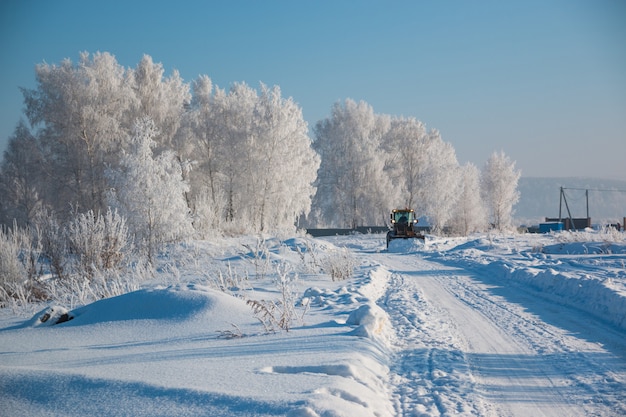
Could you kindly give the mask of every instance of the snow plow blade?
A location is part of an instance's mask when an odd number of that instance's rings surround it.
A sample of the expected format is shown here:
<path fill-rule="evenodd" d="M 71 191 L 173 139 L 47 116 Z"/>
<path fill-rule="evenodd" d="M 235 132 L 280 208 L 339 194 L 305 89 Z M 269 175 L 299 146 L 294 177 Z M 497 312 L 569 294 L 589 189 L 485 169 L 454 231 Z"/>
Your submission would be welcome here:
<path fill-rule="evenodd" d="M 392 231 L 387 232 L 386 240 L 386 244 L 387 248 L 389 248 L 389 244 L 392 240 L 399 239 L 419 239 L 423 241 L 425 241 L 425 236 L 421 234 L 417 233 L 408 234 L 404 235 L 394 235 Z"/>

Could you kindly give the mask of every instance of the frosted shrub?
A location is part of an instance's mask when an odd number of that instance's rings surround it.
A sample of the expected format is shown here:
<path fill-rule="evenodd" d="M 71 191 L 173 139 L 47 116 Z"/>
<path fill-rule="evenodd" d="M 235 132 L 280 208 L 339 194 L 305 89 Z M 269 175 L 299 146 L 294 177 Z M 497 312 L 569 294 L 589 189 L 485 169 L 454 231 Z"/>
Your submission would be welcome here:
<path fill-rule="evenodd" d="M 300 248 L 300 246 L 296 245 L 295 249 L 300 258 L 305 271 L 311 273 L 318 273 L 320 268 L 319 256 L 317 252 L 317 249 L 310 239 L 306 238 L 302 240 L 304 244 L 304 249 Z"/>
<path fill-rule="evenodd" d="M 214 236 L 218 234 L 221 226 L 225 204 L 224 199 L 220 196 L 212 198 L 209 192 L 204 191 L 195 197 L 193 205 L 193 225 L 197 236 L 202 239 Z"/>
<path fill-rule="evenodd" d="M 326 258 L 322 262 L 322 270 L 326 273 L 330 275 L 333 281 L 341 281 L 352 278 L 356 264 L 356 260 L 349 250 L 342 248 L 330 252 Z"/>
<path fill-rule="evenodd" d="M 104 298 L 114 297 L 134 291 L 138 290 L 143 279 L 140 271 L 125 271 L 110 270 L 99 272 L 93 276 L 89 283 L 90 293 L 90 298 L 86 302 L 92 302 Z"/>
<path fill-rule="evenodd" d="M 145 271 L 140 265 L 135 271 L 125 271 L 121 273 L 118 271 L 94 271 L 93 275 L 89 278 L 76 274 L 70 274 L 64 279 L 54 279 L 46 281 L 46 290 L 51 299 L 72 309 L 78 306 L 85 305 L 98 300 L 128 293 L 139 289 L 140 283 L 146 279 Z"/>
<path fill-rule="evenodd" d="M 66 277 L 67 250 L 67 246 L 62 227 L 53 213 L 43 209 L 36 217 L 36 233 L 38 241 L 41 245 L 42 249 L 42 254 L 49 260 L 50 270 L 60 278 Z"/>
<path fill-rule="evenodd" d="M 92 278 L 97 271 L 108 270 L 116 270 L 121 268 L 125 257 L 125 251 L 131 246 L 125 219 L 110 208 L 104 216 L 100 214 L 96 215 L 91 211 L 85 213 L 77 214 L 67 227 L 67 236 L 72 252 L 77 258 L 78 265 L 76 270 L 81 274 Z"/>
<path fill-rule="evenodd" d="M 211 279 L 209 282 L 213 287 L 223 292 L 233 295 L 233 293 L 243 289 L 248 289 L 249 286 L 248 281 L 249 281 L 247 273 L 242 274 L 235 271 L 229 261 L 226 270 L 219 269 L 215 274 L 210 277 Z"/>
<path fill-rule="evenodd" d="M 617 243 L 626 241 L 626 234 L 622 232 L 617 230 L 616 228 L 611 226 L 607 226 L 607 227 L 603 229 L 603 234 L 602 232 L 600 233 L 604 235 L 604 241 L 609 242 Z"/>
<path fill-rule="evenodd" d="M 247 303 L 252 308 L 256 318 L 262 323 L 267 333 L 274 333 L 281 329 L 287 331 L 291 328 L 291 324 L 298 316 L 296 308 L 296 293 L 294 289 L 294 284 L 297 279 L 297 274 L 291 274 L 284 264 L 277 265 L 277 277 L 276 284 L 281 297 L 277 300 L 248 300 Z"/>
<path fill-rule="evenodd" d="M 25 272 L 24 284 L 20 290 L 20 297 L 27 301 L 46 298 L 50 298 L 73 305 L 82 304 L 99 299 L 121 294 L 135 287 L 132 283 L 135 279 L 124 274 L 126 254 L 132 247 L 124 218 L 109 209 L 105 215 L 95 215 L 92 211 L 77 214 L 65 225 L 60 225 L 54 214 L 44 210 L 37 215 L 33 239 L 25 232 L 19 257 Z M 43 281 L 38 280 L 37 274 L 48 270 L 53 278 Z"/>
<path fill-rule="evenodd" d="M 597 231 L 589 229 L 578 231 L 564 231 L 553 234 L 559 243 L 588 242 L 595 242 L 618 243 L 626 241 L 626 235 L 612 227 L 604 227 Z"/>
<path fill-rule="evenodd" d="M 20 249 L 15 234 L 1 227 L 0 232 L 0 305 L 5 306 L 9 299 L 13 298 L 16 288 L 26 277 L 26 273 L 19 259 Z"/>
<path fill-rule="evenodd" d="M 29 231 L 18 228 L 15 222 L 12 230 L 0 228 L 0 307 L 6 306 L 9 301 L 14 301 L 24 304 L 32 301 L 46 298 L 46 294 L 42 290 L 37 280 L 37 268 L 39 264 L 40 248 L 34 243 Z"/>
<path fill-rule="evenodd" d="M 263 236 L 258 236 L 256 242 L 256 247 L 247 244 L 243 244 L 244 247 L 250 251 L 251 258 L 248 259 L 253 263 L 255 270 L 255 276 L 260 279 L 264 278 L 266 273 L 271 265 L 270 249 L 267 242 Z"/>

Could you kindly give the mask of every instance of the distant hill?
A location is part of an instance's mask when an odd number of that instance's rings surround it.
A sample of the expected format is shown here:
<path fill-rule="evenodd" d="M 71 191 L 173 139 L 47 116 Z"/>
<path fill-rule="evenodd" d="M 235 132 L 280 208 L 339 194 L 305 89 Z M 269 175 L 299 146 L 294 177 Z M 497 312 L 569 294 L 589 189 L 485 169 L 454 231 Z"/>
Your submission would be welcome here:
<path fill-rule="evenodd" d="M 521 177 L 517 186 L 521 194 L 520 200 L 514 208 L 514 216 L 519 223 L 536 224 L 543 221 L 545 217 L 559 217 L 559 207 L 560 187 L 564 187 L 567 201 L 573 217 L 586 217 L 586 208 L 585 189 L 589 189 L 589 213 L 593 224 L 618 221 L 621 223 L 626 214 L 626 181 L 589 178 L 549 178 Z M 562 209 L 563 216 L 568 216 L 564 203 Z M 571 190 L 566 188 L 576 188 Z"/>

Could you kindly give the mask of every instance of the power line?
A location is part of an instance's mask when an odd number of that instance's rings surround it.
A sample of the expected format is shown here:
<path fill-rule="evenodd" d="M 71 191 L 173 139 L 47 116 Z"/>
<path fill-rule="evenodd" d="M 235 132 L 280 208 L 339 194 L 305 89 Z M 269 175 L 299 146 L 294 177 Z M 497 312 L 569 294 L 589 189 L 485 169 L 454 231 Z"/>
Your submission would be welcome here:
<path fill-rule="evenodd" d="M 590 191 L 611 192 L 621 192 L 626 193 L 626 190 L 614 189 L 607 189 L 587 188 L 586 188 L 566 187 L 561 187 L 562 189 L 567 190 L 571 190 Z"/>

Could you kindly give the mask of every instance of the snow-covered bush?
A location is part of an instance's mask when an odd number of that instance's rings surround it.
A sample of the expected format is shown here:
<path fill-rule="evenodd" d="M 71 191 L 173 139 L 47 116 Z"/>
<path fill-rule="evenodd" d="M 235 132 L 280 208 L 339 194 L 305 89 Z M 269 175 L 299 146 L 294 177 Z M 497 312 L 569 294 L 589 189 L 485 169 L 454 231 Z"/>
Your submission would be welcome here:
<path fill-rule="evenodd" d="M 219 196 L 214 197 L 206 190 L 196 195 L 193 201 L 193 210 L 192 214 L 193 218 L 193 226 L 196 234 L 200 239 L 204 239 L 216 236 L 219 232 L 221 228 L 226 208 L 225 198 L 218 191 Z"/>
<path fill-rule="evenodd" d="M 99 299 L 121 294 L 135 288 L 138 281 L 131 271 L 125 269 L 125 260 L 131 245 L 124 219 L 116 213 L 110 210 L 104 215 L 96 215 L 91 211 L 84 213 L 73 213 L 74 217 L 65 224 L 59 223 L 55 215 L 49 211 L 43 210 L 37 214 L 36 225 L 32 228 L 23 228 L 2 229 L 0 236 L 0 304 L 5 304 L 9 299 L 22 304 L 47 299 L 51 299 L 73 305 L 82 304 Z"/>
<path fill-rule="evenodd" d="M 244 247 L 249 250 L 248 259 L 253 263 L 255 270 L 255 277 L 263 279 L 268 270 L 271 265 L 270 250 L 267 242 L 263 236 L 258 236 L 254 247 L 247 244 L 243 244 Z"/>
<path fill-rule="evenodd" d="M 77 213 L 67 228 L 67 237 L 72 253 L 77 259 L 77 270 L 80 274 L 91 278 L 99 271 L 120 269 L 126 255 L 125 251 L 130 248 L 130 240 L 125 219 L 116 212 L 109 208 L 106 215 L 94 214 L 91 210 L 86 213 Z"/>
<path fill-rule="evenodd" d="M 18 258 L 20 253 L 19 240 L 17 233 L 13 230 L 8 230 L 3 227 L 0 230 L 0 278 L 4 281 L 17 281 L 25 277 L 25 272 L 23 266 Z"/>
<path fill-rule="evenodd" d="M 322 270 L 326 273 L 330 275 L 333 281 L 340 281 L 352 278 L 357 262 L 355 258 L 348 249 L 342 248 L 330 252 L 322 261 Z"/>
<path fill-rule="evenodd" d="M 19 260 L 20 251 L 19 242 L 15 233 L 4 228 L 0 228 L 0 306 L 4 306 L 15 295 L 17 288 L 26 279 L 26 273 L 22 264 Z"/>
<path fill-rule="evenodd" d="M 64 231 L 55 214 L 55 213 L 44 209 L 39 212 L 36 218 L 36 224 L 35 228 L 37 239 L 40 243 L 42 248 L 42 254 L 47 260 L 49 264 L 50 272 L 54 274 L 60 279 L 66 278 L 66 268 L 68 259 L 67 254 L 67 243 L 64 235 Z"/>
<path fill-rule="evenodd" d="M 89 278 L 78 274 L 69 274 L 63 279 L 50 279 L 45 282 L 46 293 L 49 294 L 49 298 L 54 300 L 58 303 L 73 308 L 93 302 L 102 299 L 120 295 L 137 290 L 148 275 L 141 265 L 138 265 L 136 269 L 130 269 L 122 271 L 94 271 L 93 275 Z"/>
<path fill-rule="evenodd" d="M 304 271 L 308 273 L 318 273 L 321 267 L 321 263 L 319 259 L 320 255 L 316 246 L 312 240 L 308 238 L 301 239 L 302 245 L 295 245 L 295 250 L 300 257 L 302 266 Z"/>
<path fill-rule="evenodd" d="M 617 230 L 613 227 L 603 227 L 597 231 L 589 229 L 576 231 L 577 230 L 569 231 L 565 231 L 554 233 L 555 239 L 561 243 L 586 242 L 595 242 L 618 243 L 626 241 L 626 233 Z"/>
<path fill-rule="evenodd" d="M 276 268 L 277 275 L 276 282 L 277 290 L 278 288 L 281 297 L 277 300 L 257 300 L 249 299 L 246 303 L 251 306 L 256 318 L 262 323 L 267 333 L 274 333 L 281 329 L 287 331 L 291 328 L 292 322 L 299 317 L 297 310 L 297 295 L 294 288 L 294 284 L 298 278 L 297 274 L 293 274 L 285 264 L 279 264 Z"/>
<path fill-rule="evenodd" d="M 37 280 L 38 276 L 39 259 L 41 250 L 32 237 L 29 229 L 18 228 L 16 221 L 12 229 L 0 227 L 0 307 L 5 306 L 11 301 L 22 304 L 46 298 L 46 294 Z"/>
<path fill-rule="evenodd" d="M 243 289 L 247 289 L 249 286 L 249 278 L 247 273 L 242 274 L 235 270 L 229 262 L 224 270 L 220 269 L 214 275 L 210 275 L 212 279 L 209 282 L 212 286 L 221 291 L 227 293 L 231 293 Z"/>

